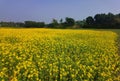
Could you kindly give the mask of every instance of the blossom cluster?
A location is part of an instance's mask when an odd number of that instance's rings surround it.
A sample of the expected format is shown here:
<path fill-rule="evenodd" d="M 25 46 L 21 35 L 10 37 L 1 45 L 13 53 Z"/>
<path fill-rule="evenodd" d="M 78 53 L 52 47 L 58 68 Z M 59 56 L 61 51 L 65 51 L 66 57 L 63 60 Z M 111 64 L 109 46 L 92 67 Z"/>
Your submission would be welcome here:
<path fill-rule="evenodd" d="M 116 44 L 117 34 L 113 32 L 109 31 L 105 31 L 85 30 L 72 30 L 66 29 L 68 30 L 50 29 L 0 29 L 0 81 L 119 81 L 120 79 L 119 75 L 120 67 L 120 58 L 118 54 L 117 53 L 118 49 Z"/>

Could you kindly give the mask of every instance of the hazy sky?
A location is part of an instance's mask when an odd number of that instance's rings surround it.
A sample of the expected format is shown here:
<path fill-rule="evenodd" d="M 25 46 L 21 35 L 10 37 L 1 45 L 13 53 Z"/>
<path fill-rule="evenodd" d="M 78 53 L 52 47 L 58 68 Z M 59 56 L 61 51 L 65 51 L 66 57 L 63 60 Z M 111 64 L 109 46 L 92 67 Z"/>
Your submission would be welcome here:
<path fill-rule="evenodd" d="M 106 13 L 111 12 L 115 14 L 120 13 L 120 0 L 0 0 L 0 21 L 22 21 L 29 20 L 42 21 L 49 22 L 53 19 L 51 18 L 55 18 L 59 20 L 60 18 L 71 17 L 77 20 L 81 20 L 86 18 L 88 16 L 93 16 L 97 13 Z"/>

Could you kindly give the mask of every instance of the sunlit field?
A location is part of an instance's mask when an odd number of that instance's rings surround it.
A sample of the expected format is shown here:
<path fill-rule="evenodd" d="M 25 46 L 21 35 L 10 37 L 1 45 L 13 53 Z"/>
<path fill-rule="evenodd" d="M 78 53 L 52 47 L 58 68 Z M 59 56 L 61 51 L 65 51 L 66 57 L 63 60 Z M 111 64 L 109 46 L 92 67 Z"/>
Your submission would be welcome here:
<path fill-rule="evenodd" d="M 86 30 L 54 29 L 7 29 L 9 28 L 3 29 L 1 27 L 0 32 L 0 81 L 120 81 L 120 56 L 118 53 L 118 46 L 116 41 L 118 38 L 118 34 L 112 31 L 100 30 Z"/>

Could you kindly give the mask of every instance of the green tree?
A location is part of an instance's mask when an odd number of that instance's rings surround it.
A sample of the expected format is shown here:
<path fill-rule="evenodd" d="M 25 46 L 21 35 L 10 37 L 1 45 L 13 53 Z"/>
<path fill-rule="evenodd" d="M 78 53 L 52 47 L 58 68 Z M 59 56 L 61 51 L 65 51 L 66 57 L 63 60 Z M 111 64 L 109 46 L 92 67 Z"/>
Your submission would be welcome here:
<path fill-rule="evenodd" d="M 76 24 L 77 28 L 83 28 L 86 23 L 86 21 L 84 20 L 80 21 L 82 20 L 78 20 L 77 22 L 76 20 Z"/>
<path fill-rule="evenodd" d="M 94 17 L 95 21 L 95 25 L 99 28 L 111 28 L 115 25 L 115 21 L 114 18 L 115 18 L 114 14 L 110 13 L 106 14 L 96 14 Z"/>
<path fill-rule="evenodd" d="M 35 27 L 36 26 L 36 22 L 34 21 L 25 21 L 25 27 L 31 28 L 29 27 Z"/>
<path fill-rule="evenodd" d="M 93 25 L 94 24 L 94 20 L 92 16 L 90 16 L 86 18 L 86 23 L 89 25 Z"/>
<path fill-rule="evenodd" d="M 119 28 L 120 30 L 120 14 L 116 14 L 115 17 L 115 28 Z"/>
<path fill-rule="evenodd" d="M 25 24 L 21 22 L 16 22 L 16 27 L 24 27 Z"/>
<path fill-rule="evenodd" d="M 45 27 L 45 23 L 43 22 L 36 22 L 36 24 L 38 28 L 42 28 Z"/>
<path fill-rule="evenodd" d="M 67 26 L 74 26 L 75 24 L 75 20 L 72 18 L 66 17 L 66 19 L 64 20 L 66 20 L 64 24 Z"/>
<path fill-rule="evenodd" d="M 63 19 L 60 19 L 60 23 L 63 23 Z"/>
<path fill-rule="evenodd" d="M 51 23 L 47 24 L 47 27 L 52 28 L 58 28 L 59 27 L 59 23 L 58 22 L 56 19 L 53 19 Z"/>
<path fill-rule="evenodd" d="M 55 19 L 53 19 L 52 23 L 54 27 L 58 27 L 59 24 L 57 20 Z"/>
<path fill-rule="evenodd" d="M 25 22 L 25 27 L 29 27 L 28 28 L 32 27 L 41 28 L 45 26 L 45 23 L 43 22 L 29 21 L 25 21 L 24 24 Z"/>

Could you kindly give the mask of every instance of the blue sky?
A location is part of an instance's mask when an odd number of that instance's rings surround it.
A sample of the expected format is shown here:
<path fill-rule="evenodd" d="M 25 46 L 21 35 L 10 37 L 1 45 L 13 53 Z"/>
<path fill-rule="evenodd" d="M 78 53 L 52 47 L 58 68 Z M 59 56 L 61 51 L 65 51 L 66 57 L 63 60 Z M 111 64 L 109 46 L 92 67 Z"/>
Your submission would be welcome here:
<path fill-rule="evenodd" d="M 120 0 L 0 0 L 0 21 L 17 21 L 19 22 L 27 20 L 42 21 L 49 22 L 54 18 L 60 20 L 61 18 L 70 17 L 74 18 L 76 20 L 80 20 L 84 19 L 88 16 L 93 16 L 98 13 L 106 13 L 111 12 L 115 14 L 120 13 Z"/>

